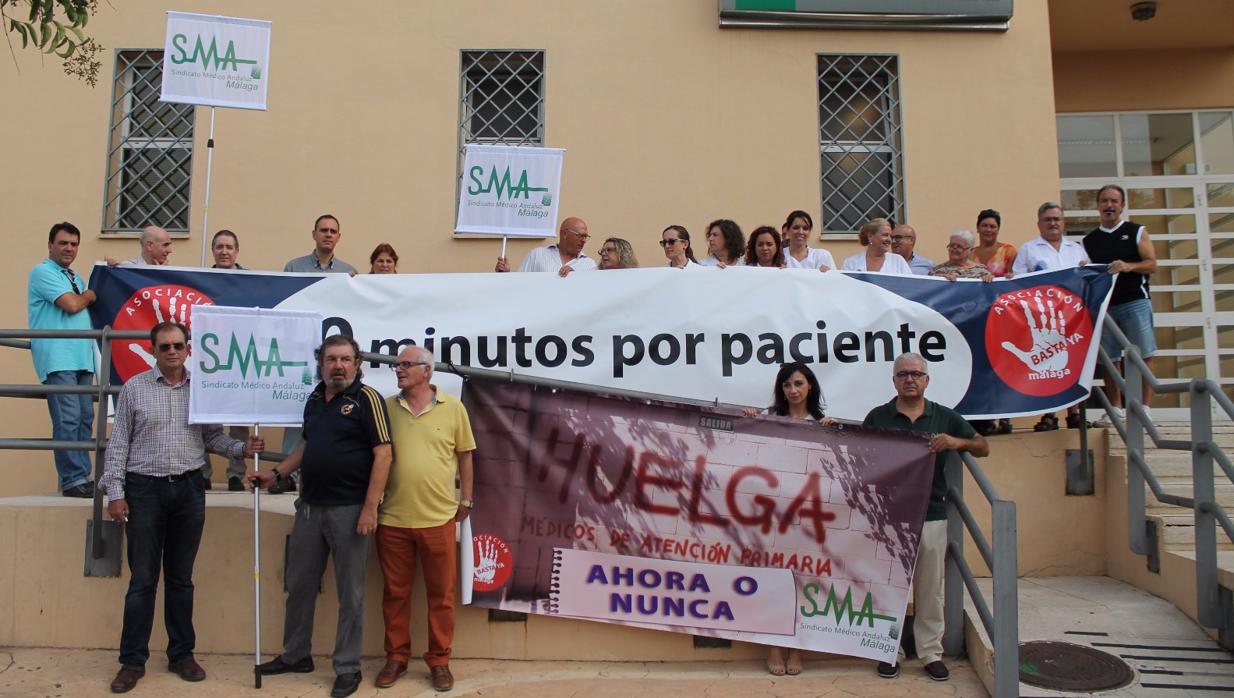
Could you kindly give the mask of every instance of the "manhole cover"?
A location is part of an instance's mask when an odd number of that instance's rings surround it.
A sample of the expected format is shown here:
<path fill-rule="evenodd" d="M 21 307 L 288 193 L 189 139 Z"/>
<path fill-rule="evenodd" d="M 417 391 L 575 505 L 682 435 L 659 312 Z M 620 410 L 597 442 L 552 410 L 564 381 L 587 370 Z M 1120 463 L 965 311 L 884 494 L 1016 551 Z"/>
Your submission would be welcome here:
<path fill-rule="evenodd" d="M 1020 681 L 1041 688 L 1061 690 L 1090 691 L 1113 689 L 1130 683 L 1134 676 L 1133 670 L 1122 660 L 1108 653 L 1086 646 L 1054 641 L 1033 641 L 1020 644 Z"/>

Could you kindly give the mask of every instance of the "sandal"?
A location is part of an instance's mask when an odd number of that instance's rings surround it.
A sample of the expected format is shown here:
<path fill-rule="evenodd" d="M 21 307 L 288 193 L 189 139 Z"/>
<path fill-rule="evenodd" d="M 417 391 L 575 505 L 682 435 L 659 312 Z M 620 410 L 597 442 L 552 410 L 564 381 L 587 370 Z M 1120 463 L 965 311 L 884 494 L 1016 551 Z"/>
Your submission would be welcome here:
<path fill-rule="evenodd" d="M 767 671 L 774 676 L 784 676 L 786 672 L 786 666 L 782 649 L 778 647 L 772 647 L 769 651 L 768 657 L 766 661 Z"/>
<path fill-rule="evenodd" d="M 1081 418 L 1079 413 L 1068 413 L 1066 420 L 1066 425 L 1068 429 L 1079 429 L 1081 426 Z"/>
<path fill-rule="evenodd" d="M 1057 430 L 1059 427 L 1059 422 L 1057 418 L 1053 413 L 1043 415 L 1037 424 L 1033 428 L 1035 432 L 1040 432 Z"/>

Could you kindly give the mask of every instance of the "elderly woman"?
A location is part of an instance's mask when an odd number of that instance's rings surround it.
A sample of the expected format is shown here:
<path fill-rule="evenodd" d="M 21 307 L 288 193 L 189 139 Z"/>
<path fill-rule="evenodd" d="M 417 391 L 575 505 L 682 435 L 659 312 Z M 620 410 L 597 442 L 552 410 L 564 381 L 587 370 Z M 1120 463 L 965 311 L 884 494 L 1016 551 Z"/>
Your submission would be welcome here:
<path fill-rule="evenodd" d="M 971 253 L 976 244 L 974 233 L 968 230 L 958 230 L 951 234 L 947 248 L 948 261 L 937 265 L 930 270 L 929 275 L 942 277 L 954 282 L 959 278 L 974 279 L 980 279 L 985 282 L 991 282 L 995 277 L 986 266 L 978 263 L 971 258 Z"/>
<path fill-rule="evenodd" d="M 397 273 L 397 268 L 398 256 L 393 247 L 387 243 L 380 243 L 373 251 L 370 256 L 370 274 L 393 274 Z"/>
<path fill-rule="evenodd" d="M 990 273 L 999 278 L 1012 276 L 1012 266 L 1017 254 L 1017 249 L 1013 244 L 999 242 L 998 238 L 1001 227 L 1001 215 L 997 210 L 987 209 L 980 212 L 977 219 L 977 230 L 980 240 L 978 246 L 973 249 L 971 256 L 973 260 L 986 266 Z"/>
<path fill-rule="evenodd" d="M 638 262 L 631 244 L 626 239 L 611 237 L 605 240 L 600 250 L 600 260 L 599 269 L 603 270 L 612 269 L 638 268 Z"/>
<path fill-rule="evenodd" d="M 745 240 L 743 232 L 737 223 L 728 219 L 718 219 L 708 224 L 706 236 L 709 256 L 697 263 L 703 266 L 723 268 L 725 267 L 744 264 Z"/>
<path fill-rule="evenodd" d="M 845 259 L 841 269 L 850 271 L 879 272 L 908 275 L 912 275 L 911 269 L 903 257 L 897 254 L 889 254 L 892 242 L 891 237 L 892 226 L 886 218 L 874 218 L 862 225 L 858 233 L 860 242 L 866 249 Z"/>
<path fill-rule="evenodd" d="M 761 226 L 753 231 L 749 238 L 745 258 L 745 265 L 752 267 L 762 267 L 783 268 L 785 264 L 783 247 L 779 232 L 771 226 Z"/>

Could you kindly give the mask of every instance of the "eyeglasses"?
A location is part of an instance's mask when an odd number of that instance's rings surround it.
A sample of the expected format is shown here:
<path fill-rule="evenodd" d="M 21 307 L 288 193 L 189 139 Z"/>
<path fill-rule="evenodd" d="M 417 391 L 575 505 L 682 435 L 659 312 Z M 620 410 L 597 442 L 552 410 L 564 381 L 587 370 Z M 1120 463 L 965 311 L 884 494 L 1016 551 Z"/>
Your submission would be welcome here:
<path fill-rule="evenodd" d="M 182 351 L 186 348 L 186 344 L 183 342 L 173 342 L 169 343 L 163 343 L 156 345 L 159 352 L 166 352 L 173 349 L 177 351 Z"/>
<path fill-rule="evenodd" d="M 680 239 L 664 239 L 659 242 L 660 246 L 667 247 L 671 245 L 683 241 Z"/>
<path fill-rule="evenodd" d="M 393 364 L 393 368 L 407 370 L 414 366 L 426 366 L 430 365 L 429 362 L 421 361 L 411 362 L 413 361 L 398 361 Z"/>
<path fill-rule="evenodd" d="M 77 284 L 76 277 L 74 273 L 71 269 L 66 269 L 61 270 L 65 273 L 69 280 L 73 291 L 76 294 L 81 294 L 80 288 Z"/>
<path fill-rule="evenodd" d="M 1058 217 L 1042 217 L 1040 220 L 1047 223 L 1058 223 L 1063 221 L 1063 217 Z"/>
<path fill-rule="evenodd" d="M 911 379 L 918 380 L 929 375 L 927 373 L 920 371 L 899 371 L 894 374 L 895 378 L 902 380 Z"/>
<path fill-rule="evenodd" d="M 568 232 L 573 235 L 581 239 L 586 240 L 590 239 L 590 234 L 585 232 L 581 232 L 573 230 L 567 230 L 564 232 Z"/>
<path fill-rule="evenodd" d="M 971 248 L 967 245 L 957 244 L 948 244 L 947 247 L 948 250 L 966 250 Z"/>
<path fill-rule="evenodd" d="M 892 235 L 891 238 L 894 241 L 900 241 L 908 239 L 909 240 L 916 239 L 911 236 L 907 235 Z"/>

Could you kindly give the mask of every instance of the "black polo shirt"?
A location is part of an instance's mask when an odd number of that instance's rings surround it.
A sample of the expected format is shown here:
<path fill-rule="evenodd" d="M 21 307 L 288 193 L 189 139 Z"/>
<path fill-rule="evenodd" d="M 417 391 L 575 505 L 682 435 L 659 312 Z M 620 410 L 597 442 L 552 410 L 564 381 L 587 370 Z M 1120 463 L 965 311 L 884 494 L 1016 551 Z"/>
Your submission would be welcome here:
<path fill-rule="evenodd" d="M 926 399 L 924 413 L 914 422 L 910 422 L 909 418 L 897 410 L 895 397 L 887 403 L 874 408 L 868 414 L 863 422 L 864 426 L 907 430 L 935 434 L 943 433 L 957 438 L 970 439 L 977 435 L 972 426 L 955 411 Z M 946 451 L 936 454 L 934 474 L 926 517 L 927 521 L 946 519 L 946 503 L 947 485 L 945 475 Z"/>
<path fill-rule="evenodd" d="M 384 400 L 376 390 L 363 384 L 358 377 L 350 386 L 327 402 L 324 382 L 318 384 L 305 403 L 303 426 L 304 450 L 300 466 L 301 478 L 301 499 L 308 504 L 323 506 L 364 504 L 373 462 L 373 447 L 391 442 L 389 420 Z"/>

